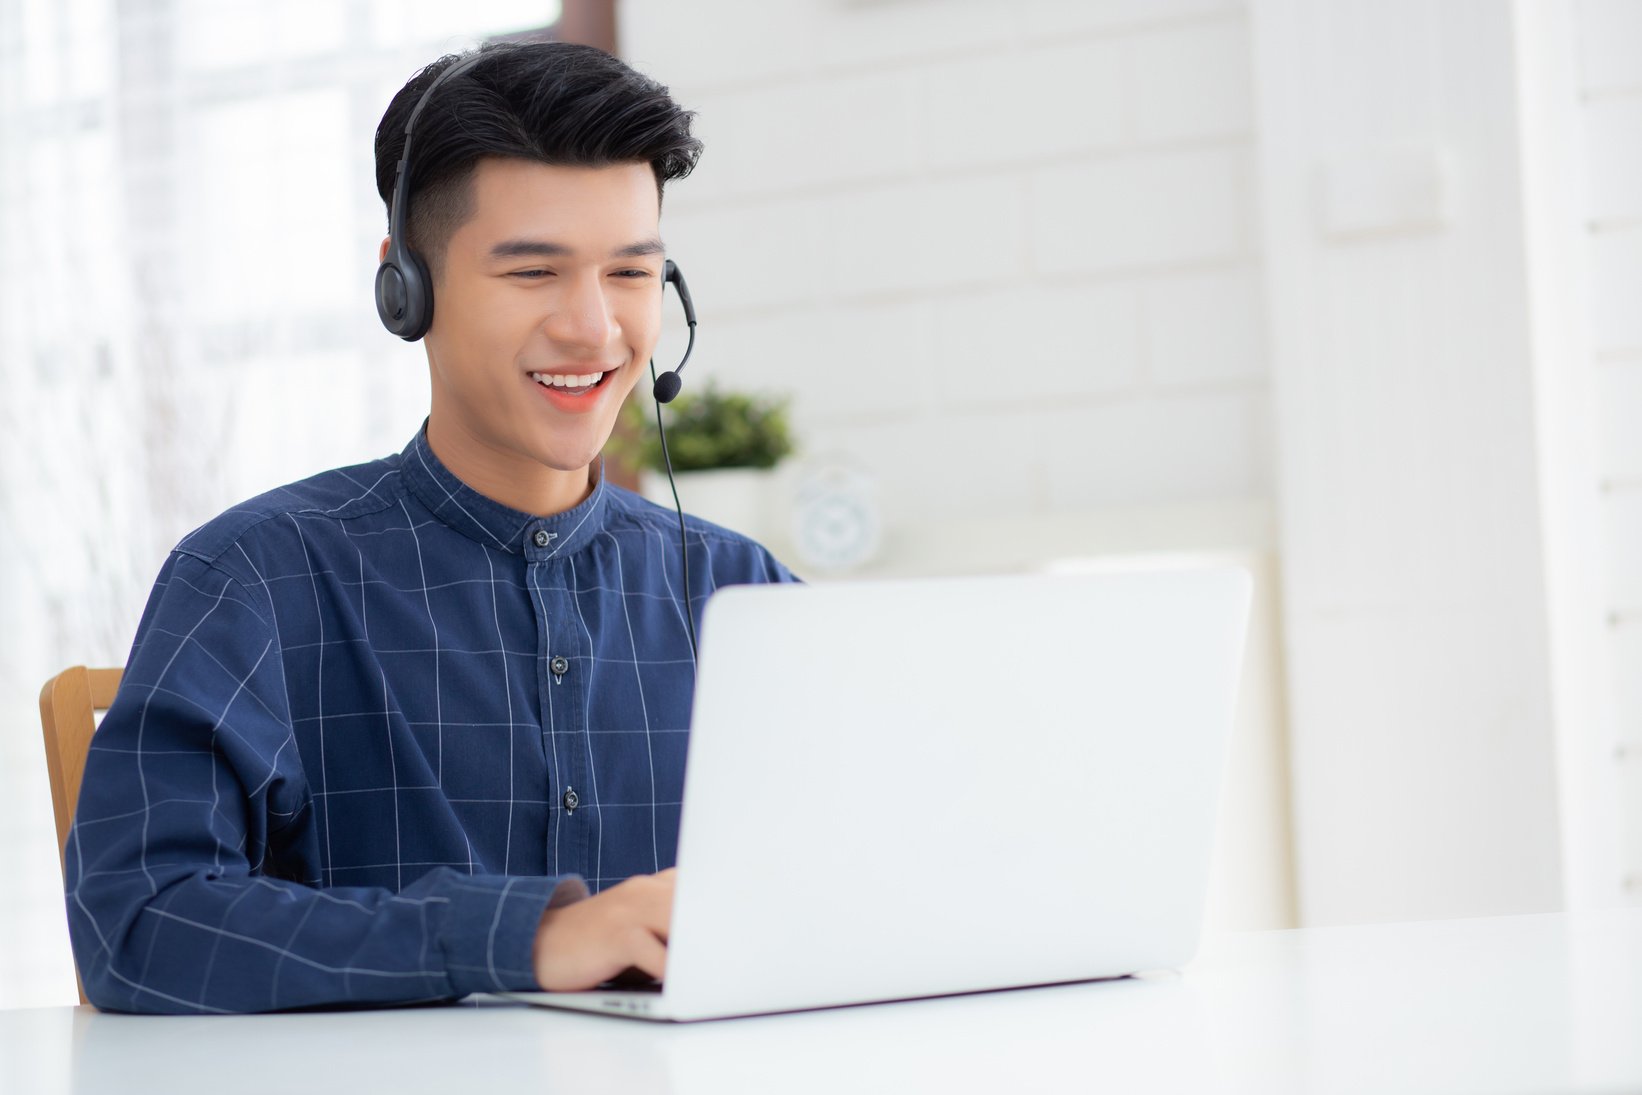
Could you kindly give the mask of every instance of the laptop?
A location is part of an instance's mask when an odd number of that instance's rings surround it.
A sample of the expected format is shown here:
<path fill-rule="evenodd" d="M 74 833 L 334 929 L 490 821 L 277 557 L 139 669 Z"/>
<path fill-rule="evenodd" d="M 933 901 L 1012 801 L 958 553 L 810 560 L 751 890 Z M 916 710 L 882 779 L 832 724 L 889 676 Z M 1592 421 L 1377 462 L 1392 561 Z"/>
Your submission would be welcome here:
<path fill-rule="evenodd" d="M 1190 565 L 1107 573 L 859 581 L 723 587 L 705 605 L 688 751 L 666 981 L 646 988 L 506 994 L 529 1004 L 651 1020 L 694 1021 L 1110 978 L 1184 965 L 1197 950 L 1252 589 L 1250 574 L 1234 565 Z"/>

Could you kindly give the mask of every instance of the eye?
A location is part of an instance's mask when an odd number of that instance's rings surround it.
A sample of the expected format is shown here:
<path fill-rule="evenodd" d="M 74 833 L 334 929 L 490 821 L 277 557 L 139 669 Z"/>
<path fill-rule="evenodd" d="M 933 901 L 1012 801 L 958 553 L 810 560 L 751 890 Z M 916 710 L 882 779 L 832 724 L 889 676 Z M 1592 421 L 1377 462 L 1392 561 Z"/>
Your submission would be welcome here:
<path fill-rule="evenodd" d="M 553 271 L 540 269 L 527 270 L 510 272 L 508 276 L 528 280 L 538 280 L 543 277 L 552 276 Z"/>
<path fill-rule="evenodd" d="M 635 268 L 625 270 L 617 271 L 616 276 L 626 279 L 640 279 L 652 277 L 652 272 L 648 270 Z"/>

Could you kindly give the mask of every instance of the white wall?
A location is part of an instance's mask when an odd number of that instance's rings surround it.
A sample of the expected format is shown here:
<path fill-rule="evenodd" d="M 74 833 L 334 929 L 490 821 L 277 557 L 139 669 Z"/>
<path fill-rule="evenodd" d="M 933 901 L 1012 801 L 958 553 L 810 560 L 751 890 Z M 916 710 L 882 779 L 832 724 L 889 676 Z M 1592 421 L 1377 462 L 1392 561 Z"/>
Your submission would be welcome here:
<path fill-rule="evenodd" d="M 1642 804 L 1618 771 L 1615 687 L 1639 668 L 1603 631 L 1625 570 L 1611 565 L 1614 521 L 1604 531 L 1598 421 L 1622 436 L 1637 427 L 1642 407 L 1604 404 L 1588 363 L 1620 285 L 1584 251 L 1604 244 L 1588 203 L 1612 184 L 1610 159 L 1634 160 L 1642 130 L 1587 128 L 1593 99 L 1580 93 L 1596 36 L 1608 55 L 1637 56 L 1642 40 L 1621 27 L 1642 5 L 1592 7 L 1561 0 L 1418 2 L 1255 0 L 1261 169 L 1276 404 L 1301 911 L 1308 923 L 1502 913 L 1635 901 L 1620 829 Z"/>
<path fill-rule="evenodd" d="M 810 454 L 841 450 L 878 471 L 885 514 L 901 528 L 973 514 L 1002 518 L 1133 503 L 1267 496 L 1270 489 L 1268 398 L 1253 195 L 1248 32 L 1241 5 L 1210 0 L 1133 3 L 855 2 L 788 0 L 759 4 L 623 0 L 620 49 L 627 60 L 665 82 L 699 115 L 707 150 L 696 173 L 668 194 L 663 228 L 672 255 L 686 271 L 704 318 L 692 371 L 735 385 L 794 392 L 801 438 Z"/>
<path fill-rule="evenodd" d="M 1470 0 L 1085 0 L 785 0 L 759 5 L 623 0 L 622 53 L 702 113 L 703 166 L 669 195 L 663 229 L 703 311 L 697 378 L 794 393 L 807 450 L 847 453 L 877 471 L 889 531 L 877 574 L 1029 566 L 1047 557 L 1189 547 L 1281 549 L 1285 694 L 1292 723 L 1300 911 L 1306 923 L 1504 913 L 1621 898 L 1622 860 L 1642 844 L 1642 574 L 1642 332 L 1634 305 L 1642 270 L 1637 3 Z M 1584 194 L 1582 127 L 1588 127 L 1593 208 L 1588 271 L 1574 198 Z M 1622 791 L 1613 725 L 1632 743 Z M 1568 373 L 1591 346 L 1599 381 Z"/>
<path fill-rule="evenodd" d="M 1620 835 L 1627 893 L 1642 900 L 1642 4 L 1632 0 L 1584 0 L 1577 6 L 1583 134 L 1588 182 L 1584 205 L 1586 278 L 1589 286 L 1590 349 L 1600 412 L 1597 430 L 1607 585 L 1606 639 L 1613 676 L 1614 749 L 1624 813 Z"/>
<path fill-rule="evenodd" d="M 1560 907 L 1561 873 L 1537 465 L 1511 7 L 1486 0 L 1256 0 L 1255 45 L 1261 59 L 1262 182 L 1275 340 L 1276 416 L 1284 458 L 1279 476 L 1300 896 L 1303 919 L 1323 923 L 1540 911 Z"/>
<path fill-rule="evenodd" d="M 1249 27 L 1241 4 L 1214 1 L 1125 3 L 780 0 L 760 5 L 623 0 L 620 52 L 697 112 L 707 150 L 696 173 L 669 191 L 662 224 L 670 255 L 685 269 L 702 319 L 691 384 L 715 377 L 727 385 L 792 393 L 804 456 L 841 458 L 876 477 L 885 527 L 882 554 L 863 572 L 881 576 L 1093 566 L 1093 558 L 1188 551 L 1239 560 L 1256 574 L 1257 595 L 1207 917 L 1212 928 L 1278 927 L 1294 923 L 1271 482 L 1268 364 L 1255 200 Z M 776 526 L 760 531 L 777 551 L 788 545 Z"/>

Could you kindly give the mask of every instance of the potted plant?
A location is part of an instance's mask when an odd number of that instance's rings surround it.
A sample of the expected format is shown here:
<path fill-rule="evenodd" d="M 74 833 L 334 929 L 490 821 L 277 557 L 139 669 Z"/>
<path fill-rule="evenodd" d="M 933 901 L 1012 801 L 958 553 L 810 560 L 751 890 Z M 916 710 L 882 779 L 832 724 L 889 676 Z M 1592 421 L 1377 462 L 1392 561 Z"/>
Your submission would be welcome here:
<path fill-rule="evenodd" d="M 681 504 L 686 512 L 764 541 L 775 538 L 784 528 L 783 502 L 774 480 L 775 468 L 793 451 L 786 398 L 723 391 L 710 379 L 701 389 L 682 394 L 663 409 L 667 444 Z M 636 396 L 623 407 L 623 425 L 605 449 L 612 458 L 639 468 L 640 494 L 671 509 L 673 505 L 653 403 Z"/>

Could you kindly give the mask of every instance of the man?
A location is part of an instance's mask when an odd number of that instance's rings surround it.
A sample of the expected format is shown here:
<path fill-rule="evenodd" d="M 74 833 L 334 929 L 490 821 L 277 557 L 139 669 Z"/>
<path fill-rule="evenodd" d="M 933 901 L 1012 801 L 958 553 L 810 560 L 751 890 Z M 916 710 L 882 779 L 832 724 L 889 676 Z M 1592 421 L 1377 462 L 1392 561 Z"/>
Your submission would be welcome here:
<path fill-rule="evenodd" d="M 477 990 L 589 988 L 620 975 L 664 975 L 694 659 L 688 613 L 721 584 L 793 580 L 756 542 L 699 520 L 689 520 L 687 592 L 676 516 L 604 481 L 596 458 L 658 342 L 665 258 L 658 228 L 662 185 L 690 171 L 702 148 L 667 90 L 593 48 L 555 43 L 490 47 L 434 91 L 415 120 L 406 236 L 430 271 L 434 308 L 425 339 L 433 399 L 425 425 L 399 455 L 294 483 L 233 508 L 185 538 L 167 560 L 143 615 L 120 692 L 93 740 L 66 860 L 70 930 L 85 991 L 99 1008 L 129 1011 L 238 1011 L 455 998 Z M 407 117 L 454 57 L 427 67 L 393 98 L 377 132 L 378 191 L 391 206 Z"/>

